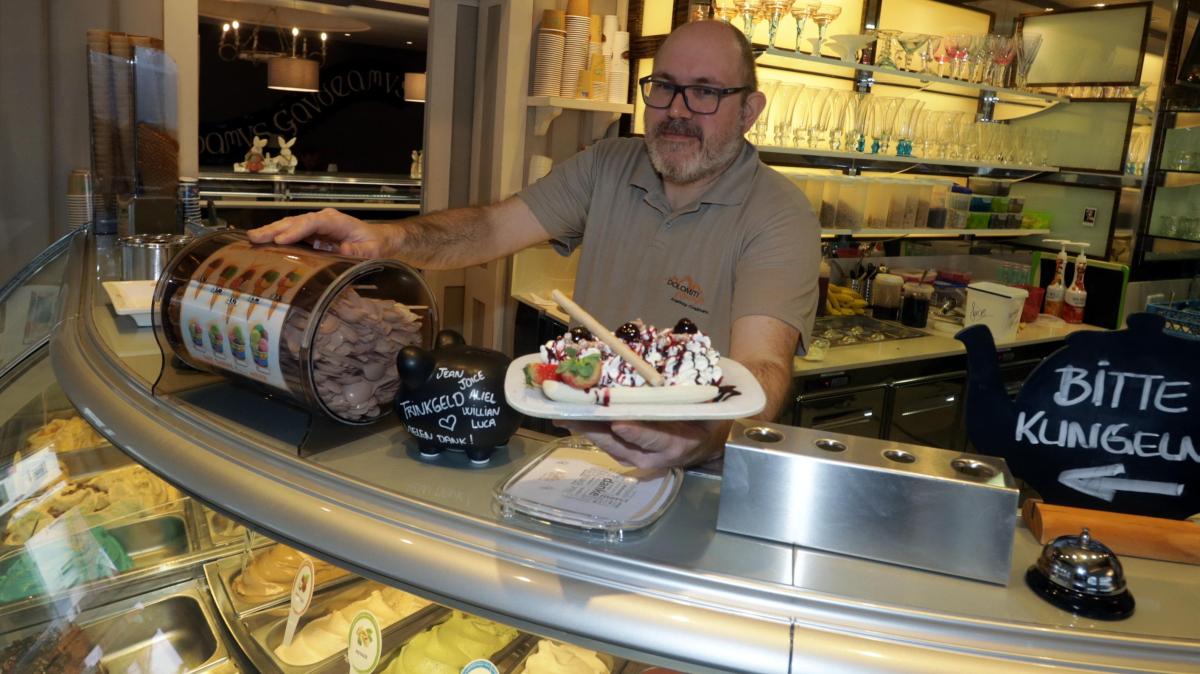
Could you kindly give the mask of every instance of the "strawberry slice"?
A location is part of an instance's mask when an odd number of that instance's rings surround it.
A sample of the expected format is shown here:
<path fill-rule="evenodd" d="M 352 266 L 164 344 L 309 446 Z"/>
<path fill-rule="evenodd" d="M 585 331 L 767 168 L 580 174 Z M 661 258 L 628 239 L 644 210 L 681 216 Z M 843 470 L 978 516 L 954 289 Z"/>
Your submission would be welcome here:
<path fill-rule="evenodd" d="M 593 353 L 583 358 L 568 358 L 559 363 L 556 371 L 559 379 L 571 387 L 582 390 L 587 390 L 597 385 L 600 379 L 602 367 L 600 354 Z"/>
<path fill-rule="evenodd" d="M 558 381 L 559 377 L 556 373 L 557 365 L 550 363 L 536 363 L 528 363 L 524 369 L 524 373 L 526 382 L 528 386 L 540 387 L 544 381 L 551 380 Z"/>

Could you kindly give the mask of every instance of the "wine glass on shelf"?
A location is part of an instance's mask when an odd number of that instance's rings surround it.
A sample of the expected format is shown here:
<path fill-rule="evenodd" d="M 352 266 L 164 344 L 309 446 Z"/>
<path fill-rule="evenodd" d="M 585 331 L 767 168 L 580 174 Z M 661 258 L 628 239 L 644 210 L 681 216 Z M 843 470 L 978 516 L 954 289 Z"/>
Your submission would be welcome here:
<path fill-rule="evenodd" d="M 799 0 L 792 5 L 790 12 L 795 21 L 796 29 L 796 35 L 795 52 L 802 53 L 803 33 L 808 21 L 821 6 L 821 2 L 810 2 Z"/>
<path fill-rule="evenodd" d="M 890 149 L 897 113 L 903 99 L 892 97 L 878 97 L 875 101 L 876 108 L 875 112 L 876 118 L 874 126 L 872 152 L 887 154 Z"/>
<path fill-rule="evenodd" d="M 911 97 L 902 99 L 898 108 L 895 119 L 894 135 L 896 139 L 896 155 L 902 157 L 912 156 L 912 149 L 916 123 L 920 112 L 924 106 L 924 102 Z"/>
<path fill-rule="evenodd" d="M 752 41 L 756 16 L 760 9 L 760 0 L 735 0 L 735 4 L 741 13 L 743 24 L 743 30 L 748 40 Z"/>
<path fill-rule="evenodd" d="M 866 147 L 867 119 L 871 101 L 871 94 L 863 92 L 853 92 L 848 103 L 847 121 L 849 125 L 846 135 L 846 145 L 848 150 L 858 152 L 864 152 Z"/>
<path fill-rule="evenodd" d="M 1015 58 L 1016 52 L 1014 37 L 999 35 L 992 35 L 993 47 L 991 55 L 993 66 L 993 70 L 991 82 L 994 86 L 1003 87 L 1007 84 L 1009 67 Z"/>
<path fill-rule="evenodd" d="M 1021 89 L 1026 88 L 1028 74 L 1042 44 L 1043 40 L 1042 34 L 1036 33 L 1027 34 L 1022 32 L 1016 40 L 1017 53 L 1016 86 Z"/>
<path fill-rule="evenodd" d="M 983 83 L 985 72 L 991 67 L 991 50 L 994 44 L 990 39 L 990 34 L 977 34 L 971 36 L 968 56 L 970 64 L 970 74 L 969 81 L 976 83 Z"/>
<path fill-rule="evenodd" d="M 819 121 L 827 101 L 834 91 L 827 87 L 810 87 L 814 96 L 809 100 L 804 128 L 806 146 L 812 148 L 817 147 Z"/>
<path fill-rule="evenodd" d="M 739 14 L 738 9 L 734 3 L 734 0 L 714 0 L 713 5 L 713 17 L 730 25 Z"/>
<path fill-rule="evenodd" d="M 925 75 L 942 77 L 944 61 L 944 53 L 939 51 L 943 38 L 937 35 L 928 35 L 925 47 L 921 54 L 922 66 L 921 73 Z M 934 72 L 931 65 L 936 61 L 938 64 L 938 71 Z"/>
<path fill-rule="evenodd" d="M 777 31 L 780 20 L 789 10 L 796 0 L 763 0 L 763 10 L 768 14 L 768 26 L 769 30 L 768 39 L 768 44 L 770 48 L 775 48 Z"/>
<path fill-rule="evenodd" d="M 807 86 L 799 94 L 794 108 L 791 121 L 793 134 L 792 145 L 798 147 L 809 145 L 809 138 L 810 130 L 813 124 L 814 108 L 819 112 L 819 106 L 830 91 L 828 87 L 812 86 Z"/>
<path fill-rule="evenodd" d="M 876 39 L 874 35 L 842 34 L 830 36 L 830 42 L 839 45 L 845 50 L 845 54 L 841 57 L 844 61 L 855 63 L 860 62 L 859 53 L 869 44 Z"/>
<path fill-rule="evenodd" d="M 963 71 L 967 56 L 970 36 L 963 34 L 953 34 L 945 37 L 943 44 L 946 59 L 952 62 L 949 77 L 955 79 L 965 79 Z"/>
<path fill-rule="evenodd" d="M 803 84 L 787 82 L 781 82 L 776 91 L 775 98 L 771 105 L 770 111 L 772 124 L 774 145 L 783 147 L 790 128 L 793 111 L 798 95 L 804 88 Z"/>
<path fill-rule="evenodd" d="M 893 57 L 893 41 L 901 32 L 889 29 L 878 29 L 874 31 L 877 40 L 874 64 L 879 67 L 897 69 L 899 69 Z"/>
<path fill-rule="evenodd" d="M 829 149 L 836 151 L 841 149 L 841 139 L 840 134 L 844 126 L 845 106 L 852 92 L 846 91 L 833 91 L 826 99 L 819 118 L 818 127 L 818 134 L 825 137 Z"/>
<path fill-rule="evenodd" d="M 928 42 L 928 35 L 917 33 L 901 33 L 898 37 L 898 42 L 905 55 L 904 65 L 903 69 L 907 71 L 912 71 L 912 56 Z"/>
<path fill-rule="evenodd" d="M 822 4 L 813 15 L 813 21 L 817 24 L 819 33 L 813 54 L 817 56 L 821 56 L 821 48 L 825 40 L 829 24 L 838 18 L 842 11 L 842 7 L 838 5 L 826 4 Z"/>
<path fill-rule="evenodd" d="M 769 112 L 775 101 L 776 90 L 781 82 L 773 79 L 761 79 L 759 82 L 759 90 L 763 93 L 766 98 L 766 105 L 764 109 L 764 113 L 759 115 L 754 124 L 752 135 L 752 142 L 756 144 L 761 144 L 765 142 L 768 123 Z"/>

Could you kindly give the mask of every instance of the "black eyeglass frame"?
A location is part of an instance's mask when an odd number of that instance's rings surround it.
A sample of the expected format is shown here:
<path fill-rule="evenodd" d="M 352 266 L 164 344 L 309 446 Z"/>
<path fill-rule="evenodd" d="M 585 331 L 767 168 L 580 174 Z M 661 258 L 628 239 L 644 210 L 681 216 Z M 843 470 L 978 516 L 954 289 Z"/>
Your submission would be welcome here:
<path fill-rule="evenodd" d="M 690 85 L 680 85 L 648 75 L 638 80 L 639 89 L 644 103 L 649 107 L 656 109 L 669 109 L 676 97 L 682 94 L 686 109 L 693 114 L 714 114 L 718 111 L 722 100 L 728 96 L 745 91 L 749 91 L 751 87 L 746 85 L 735 87 L 721 88 L 698 84 Z M 712 111 L 706 112 L 697 111 L 692 108 L 688 94 L 688 90 L 697 88 L 715 91 L 718 97 L 716 106 Z M 672 89 L 672 96 L 665 105 L 660 106 L 654 105 L 649 102 L 646 90 L 646 85 L 652 82 Z"/>

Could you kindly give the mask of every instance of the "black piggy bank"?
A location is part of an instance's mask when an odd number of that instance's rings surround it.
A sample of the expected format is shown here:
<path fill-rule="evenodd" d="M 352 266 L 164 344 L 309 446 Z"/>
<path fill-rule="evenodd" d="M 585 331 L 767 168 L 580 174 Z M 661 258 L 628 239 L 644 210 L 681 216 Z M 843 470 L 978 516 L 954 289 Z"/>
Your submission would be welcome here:
<path fill-rule="evenodd" d="M 464 451 L 473 464 L 487 464 L 494 450 L 506 444 L 518 426 L 521 416 L 507 404 L 504 393 L 504 380 L 510 359 L 500 352 L 466 345 L 462 335 L 450 330 L 443 330 L 437 335 L 435 347 L 431 352 L 414 346 L 404 347 L 397 356 L 400 388 L 394 402 L 394 408 L 410 434 L 417 440 L 420 454 L 428 458 L 437 457 L 444 450 Z"/>

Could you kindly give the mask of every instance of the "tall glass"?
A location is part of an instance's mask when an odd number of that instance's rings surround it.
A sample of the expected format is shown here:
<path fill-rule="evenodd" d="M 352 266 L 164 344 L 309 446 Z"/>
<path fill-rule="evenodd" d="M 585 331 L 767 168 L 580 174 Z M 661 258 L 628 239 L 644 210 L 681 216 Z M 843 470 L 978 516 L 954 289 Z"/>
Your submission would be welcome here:
<path fill-rule="evenodd" d="M 920 73 L 931 76 L 942 76 L 945 59 L 944 55 L 939 51 L 943 38 L 937 35 L 929 35 L 924 49 L 921 56 L 922 62 L 922 69 Z M 938 62 L 938 69 L 935 73 L 931 64 L 935 62 Z"/>
<path fill-rule="evenodd" d="M 972 82 L 979 83 L 983 81 L 984 74 L 991 64 L 991 51 L 992 43 L 987 34 L 970 35 L 970 42 L 968 55 L 970 66 L 970 75 L 966 78 Z"/>
<path fill-rule="evenodd" d="M 874 97 L 871 114 L 872 118 L 871 122 L 872 138 L 871 152 L 885 154 L 889 152 L 897 112 L 902 99 L 893 97 L 881 97 Z"/>
<path fill-rule="evenodd" d="M 1042 45 L 1043 35 L 1036 33 L 1028 34 L 1023 32 L 1016 41 L 1017 51 L 1016 87 L 1025 88 L 1030 69 Z"/>
<path fill-rule="evenodd" d="M 782 82 L 778 87 L 775 94 L 775 99 L 772 103 L 770 111 L 774 146 L 785 146 L 790 135 L 793 111 L 800 92 L 804 89 L 804 85 L 790 82 Z"/>
<path fill-rule="evenodd" d="M 796 0 L 763 0 L 762 6 L 768 15 L 768 25 L 769 29 L 768 44 L 771 49 L 775 47 L 776 36 L 779 23 L 782 16 L 786 14 Z"/>
<path fill-rule="evenodd" d="M 802 143 L 808 147 L 816 147 L 818 121 L 826 101 L 833 91 L 827 87 L 807 87 L 802 94 L 806 99 L 803 103 L 803 108 L 800 112 L 804 119 L 795 126 L 797 145 Z"/>
<path fill-rule="evenodd" d="M 896 155 L 903 157 L 912 156 L 913 142 L 915 135 L 916 124 L 920 112 L 924 106 L 924 102 L 911 97 L 902 99 L 896 113 L 894 131 L 896 142 Z"/>
<path fill-rule="evenodd" d="M 813 21 L 818 25 L 818 39 L 815 45 L 814 55 L 820 56 L 829 25 L 840 16 L 843 7 L 836 5 L 821 5 L 817 11 L 813 14 Z"/>
<path fill-rule="evenodd" d="M 846 106 L 852 92 L 844 91 L 834 91 L 827 97 L 820 116 L 818 126 L 818 133 L 826 138 L 829 149 L 837 151 L 842 148 L 842 135 L 845 125 Z"/>
<path fill-rule="evenodd" d="M 1016 44 L 1013 37 L 1000 35 L 989 36 L 992 41 L 991 57 L 993 67 L 992 71 L 991 84 L 998 87 L 1003 87 L 1007 84 L 1009 68 L 1016 56 Z"/>
<path fill-rule="evenodd" d="M 955 79 L 965 79 L 963 72 L 968 54 L 968 50 L 970 42 L 970 36 L 965 34 L 953 34 L 945 37 L 943 44 L 946 58 L 953 62 L 948 76 Z"/>
<path fill-rule="evenodd" d="M 847 135 L 847 149 L 858 152 L 866 152 L 868 131 L 867 124 L 872 98 L 871 94 L 855 91 L 849 105 L 854 113 L 850 119 L 851 126 Z"/>
<path fill-rule="evenodd" d="M 766 103 L 763 114 L 760 114 L 754 124 L 751 141 L 756 144 L 761 144 L 765 142 L 768 123 L 769 112 L 774 102 L 776 90 L 780 83 L 778 80 L 768 79 L 761 79 L 759 82 L 759 90 L 763 93 L 766 98 Z"/>

